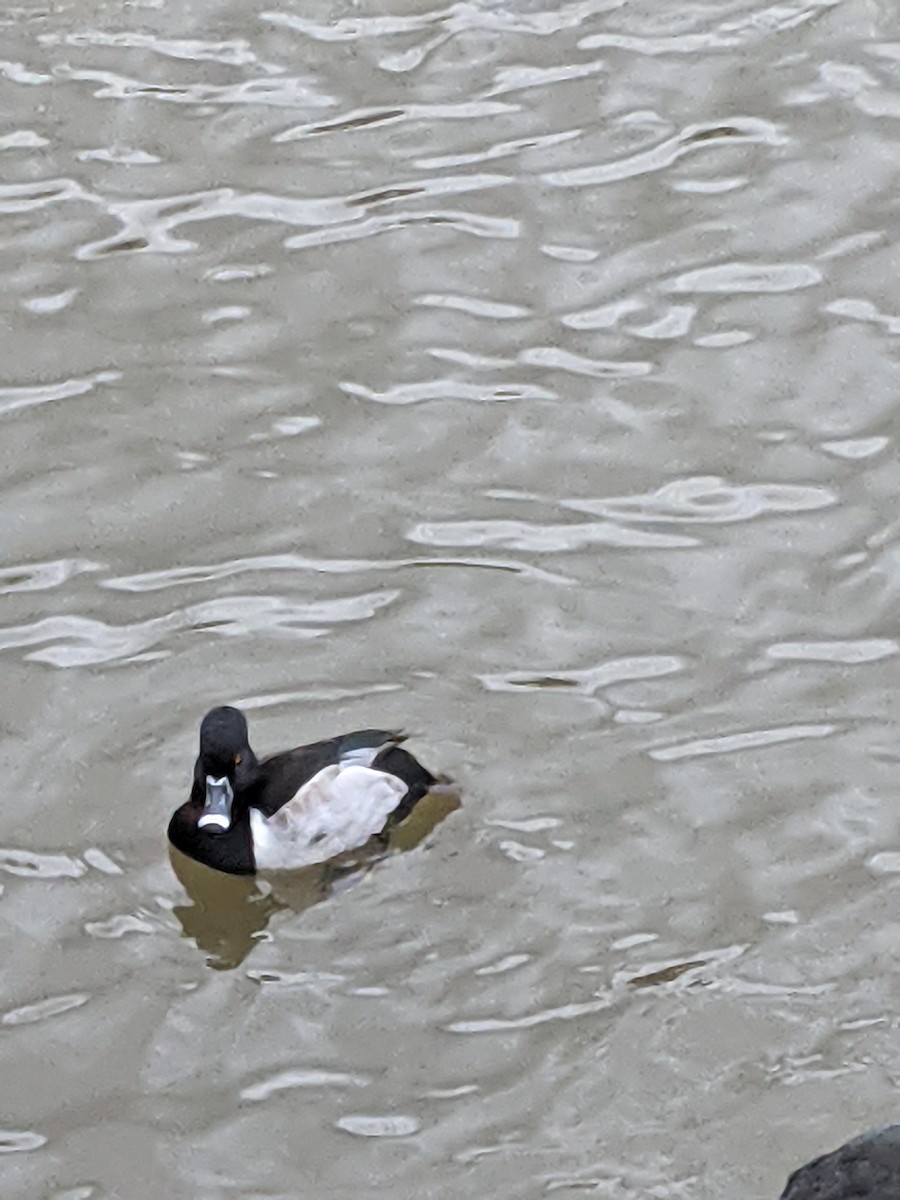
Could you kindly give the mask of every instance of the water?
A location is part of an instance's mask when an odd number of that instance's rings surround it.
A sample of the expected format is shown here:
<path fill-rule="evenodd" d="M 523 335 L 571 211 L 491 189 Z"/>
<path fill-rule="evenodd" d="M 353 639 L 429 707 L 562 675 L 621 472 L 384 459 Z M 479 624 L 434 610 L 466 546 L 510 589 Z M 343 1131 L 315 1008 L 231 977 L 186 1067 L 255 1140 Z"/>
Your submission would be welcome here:
<path fill-rule="evenodd" d="M 900 31 L 894 5 L 876 0 L 674 3 L 604 0 L 455 3 L 105 5 L 8 7 L 2 18 L 0 165 L 2 628 L 5 802 L 0 830 L 4 1196 L 71 1199 L 597 1195 L 612 1200 L 776 1196 L 791 1167 L 892 1114 L 897 1082 L 898 751 L 893 693 L 898 656 L 896 123 L 900 112 Z M 186 791 L 201 713 L 219 701 L 244 705 L 260 752 L 372 723 L 409 727 L 424 762 L 457 778 L 464 802 L 433 801 L 399 835 L 389 858 L 275 880 L 226 880 L 168 858 L 164 825 Z"/>

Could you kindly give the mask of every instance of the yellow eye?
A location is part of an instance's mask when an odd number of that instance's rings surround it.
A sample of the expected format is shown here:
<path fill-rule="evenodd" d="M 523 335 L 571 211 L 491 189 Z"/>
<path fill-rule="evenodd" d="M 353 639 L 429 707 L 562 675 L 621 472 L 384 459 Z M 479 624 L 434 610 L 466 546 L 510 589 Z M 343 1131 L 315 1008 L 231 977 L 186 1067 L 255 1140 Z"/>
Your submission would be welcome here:
<path fill-rule="evenodd" d="M 236 755 L 234 759 L 235 766 L 236 765 L 240 765 L 240 764 L 242 760 L 240 755 Z"/>

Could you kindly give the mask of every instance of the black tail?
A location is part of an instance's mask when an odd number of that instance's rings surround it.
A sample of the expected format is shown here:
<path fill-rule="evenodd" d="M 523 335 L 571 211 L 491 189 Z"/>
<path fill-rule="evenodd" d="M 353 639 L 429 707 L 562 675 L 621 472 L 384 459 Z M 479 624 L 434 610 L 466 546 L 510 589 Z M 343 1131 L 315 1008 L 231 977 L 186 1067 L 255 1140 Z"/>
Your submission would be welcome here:
<path fill-rule="evenodd" d="M 366 729 L 343 735 L 334 739 L 338 746 L 341 753 L 352 752 L 356 750 L 372 748 L 373 749 L 383 746 L 387 747 L 397 745 L 406 740 L 407 735 L 401 732 L 372 729 Z"/>
<path fill-rule="evenodd" d="M 387 772 L 399 778 L 407 784 L 408 790 L 398 807 L 391 814 L 388 824 L 395 825 L 405 819 L 416 805 L 438 780 L 407 751 L 397 745 L 391 745 L 379 754 L 372 763 L 372 768 Z"/>

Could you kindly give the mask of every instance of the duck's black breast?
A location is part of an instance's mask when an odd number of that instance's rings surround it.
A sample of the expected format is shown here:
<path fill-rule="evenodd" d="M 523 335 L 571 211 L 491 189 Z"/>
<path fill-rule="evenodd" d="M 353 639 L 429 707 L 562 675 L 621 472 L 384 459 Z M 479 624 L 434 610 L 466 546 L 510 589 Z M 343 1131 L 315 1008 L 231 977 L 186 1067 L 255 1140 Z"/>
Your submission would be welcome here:
<path fill-rule="evenodd" d="M 251 831 L 248 816 L 245 812 L 227 831 L 210 833 L 198 827 L 198 821 L 202 813 L 202 805 L 190 800 L 174 812 L 168 827 L 168 839 L 174 846 L 189 857 L 214 869 L 231 874 L 242 875 L 254 874 L 256 870 Z"/>
<path fill-rule="evenodd" d="M 792 1173 L 780 1200 L 897 1200 L 900 1195 L 900 1126 L 894 1125 L 862 1135 Z"/>

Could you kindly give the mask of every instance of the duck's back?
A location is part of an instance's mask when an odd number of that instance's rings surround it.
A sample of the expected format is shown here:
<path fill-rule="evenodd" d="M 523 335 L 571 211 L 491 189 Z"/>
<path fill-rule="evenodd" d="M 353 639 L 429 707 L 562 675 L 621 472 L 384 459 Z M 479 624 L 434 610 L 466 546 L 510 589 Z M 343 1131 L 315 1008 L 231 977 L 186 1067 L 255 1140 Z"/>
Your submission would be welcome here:
<path fill-rule="evenodd" d="M 894 1125 L 862 1135 L 792 1173 L 780 1200 L 900 1200 L 900 1125 Z"/>
<path fill-rule="evenodd" d="M 400 745 L 402 734 L 379 730 L 361 730 L 276 755 L 261 763 L 261 787 L 251 803 L 249 818 L 257 869 L 293 869 L 324 861 L 364 844 L 372 835 L 404 818 L 437 780 Z"/>
<path fill-rule="evenodd" d="M 298 792 L 322 770 L 330 766 L 356 764 L 370 767 L 380 755 L 396 747 L 403 735 L 383 730 L 362 730 L 328 739 L 273 755 L 262 762 L 264 781 L 263 787 L 252 803 L 266 816 L 271 816 L 295 797 Z"/>

